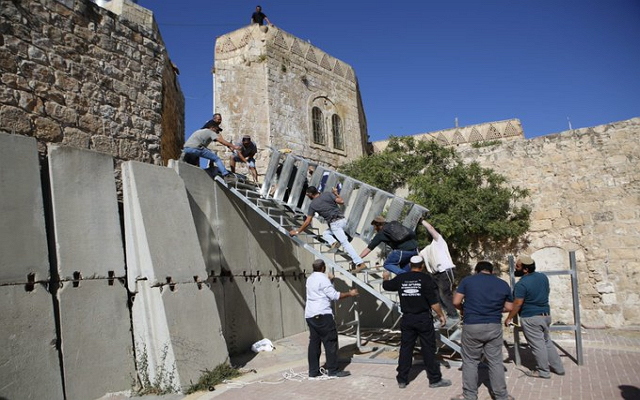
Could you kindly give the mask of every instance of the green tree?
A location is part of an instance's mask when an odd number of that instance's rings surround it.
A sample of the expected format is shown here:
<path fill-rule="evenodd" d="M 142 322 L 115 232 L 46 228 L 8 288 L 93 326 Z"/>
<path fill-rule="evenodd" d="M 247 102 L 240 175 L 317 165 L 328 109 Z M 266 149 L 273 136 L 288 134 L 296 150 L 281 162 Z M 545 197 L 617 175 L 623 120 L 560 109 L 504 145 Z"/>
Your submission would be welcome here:
<path fill-rule="evenodd" d="M 514 252 L 523 245 L 524 235 L 529 227 L 530 209 L 524 202 L 528 195 L 527 189 L 510 186 L 505 177 L 488 168 L 483 168 L 476 162 L 464 163 L 453 148 L 444 147 L 431 140 L 416 140 L 410 137 L 392 138 L 384 152 L 361 158 L 340 168 L 342 173 L 384 190 L 391 192 L 406 186 L 410 192 L 407 199 L 430 209 L 429 221 L 446 238 L 455 262 L 466 265 L 470 257 L 498 257 L 510 251 Z M 421 233 L 421 245 L 426 244 L 426 233 Z"/>

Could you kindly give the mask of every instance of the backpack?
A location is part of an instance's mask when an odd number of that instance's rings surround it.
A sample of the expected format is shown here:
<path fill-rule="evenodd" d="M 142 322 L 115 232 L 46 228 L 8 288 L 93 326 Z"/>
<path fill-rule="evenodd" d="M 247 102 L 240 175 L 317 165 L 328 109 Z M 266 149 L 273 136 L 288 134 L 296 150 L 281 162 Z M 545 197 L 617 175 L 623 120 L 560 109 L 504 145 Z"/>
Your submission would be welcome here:
<path fill-rule="evenodd" d="M 409 239 L 413 232 L 413 231 L 401 224 L 397 221 L 391 221 L 386 223 L 385 223 L 382 230 L 392 241 L 397 242 L 403 242 Z"/>

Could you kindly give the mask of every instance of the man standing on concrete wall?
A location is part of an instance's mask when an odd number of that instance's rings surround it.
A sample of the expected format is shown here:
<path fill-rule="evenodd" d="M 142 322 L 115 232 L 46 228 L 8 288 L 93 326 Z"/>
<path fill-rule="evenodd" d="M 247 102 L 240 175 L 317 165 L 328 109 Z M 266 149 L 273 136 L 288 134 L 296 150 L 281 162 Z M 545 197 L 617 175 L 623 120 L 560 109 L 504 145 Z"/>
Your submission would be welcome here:
<path fill-rule="evenodd" d="M 419 253 L 425 260 L 428 266 L 428 270 L 432 275 L 438 287 L 440 301 L 447 315 L 449 326 L 456 324 L 459 320 L 457 311 L 453 304 L 453 295 L 452 291 L 454 279 L 453 269 L 455 266 L 452 261 L 446 241 L 432 225 L 423 219 L 421 223 L 426 228 L 433 241 Z"/>
<path fill-rule="evenodd" d="M 217 142 L 227 147 L 231 150 L 238 150 L 239 148 L 226 141 L 221 134 L 222 129 L 220 126 L 222 119 L 220 114 L 216 113 L 211 120 L 206 123 L 203 128 L 194 132 L 185 143 L 183 150 L 185 157 L 199 157 L 207 159 L 214 162 L 218 170 L 226 182 L 234 182 L 235 178 L 225 167 L 221 159 L 212 151 L 207 146 L 213 141 Z"/>
<path fill-rule="evenodd" d="M 396 378 L 400 389 L 406 388 L 409 380 L 409 374 L 412 364 L 414 346 L 418 337 L 420 338 L 421 350 L 430 388 L 450 386 L 452 381 L 442 378 L 440 366 L 436 358 L 436 338 L 431 311 L 435 311 L 439 318 L 442 325 L 446 324 L 446 318 L 439 304 L 435 285 L 432 278 L 427 274 L 423 273 L 424 261 L 420 256 L 413 256 L 410 261 L 410 271 L 396 276 L 394 279 L 390 280 L 390 274 L 387 270 L 383 274 L 383 290 L 398 292 L 402 312 L 401 329 L 401 343 Z"/>
<path fill-rule="evenodd" d="M 505 326 L 509 326 L 515 315 L 519 314 L 522 330 L 536 360 L 537 370 L 527 372 L 528 376 L 545 379 L 550 379 L 552 371 L 560 376 L 565 374 L 564 367 L 555 347 L 550 338 L 549 329 L 551 322 L 549 300 L 550 287 L 547 276 L 535 271 L 535 262 L 530 256 L 522 255 L 516 262 L 515 276 L 521 277 L 514 289 L 514 305 L 505 321 Z"/>
<path fill-rule="evenodd" d="M 256 11 L 252 14 L 250 23 L 253 24 L 263 25 L 264 21 L 266 21 L 269 25 L 273 25 L 272 24 L 267 17 L 262 11 L 261 5 L 257 5 L 259 6 L 256 6 Z"/>
<path fill-rule="evenodd" d="M 333 188 L 331 193 L 327 192 L 319 193 L 318 189 L 314 186 L 308 186 L 306 193 L 307 197 L 312 200 L 307 214 L 307 218 L 299 229 L 290 231 L 289 234 L 295 236 L 302 232 L 311 224 L 314 214 L 317 213 L 324 219 L 330 228 L 323 233 L 323 238 L 331 247 L 335 247 L 339 242 L 352 260 L 354 266 L 356 270 L 360 270 L 363 266 L 363 261 L 350 243 L 344 229 L 347 223 L 347 220 L 338 205 L 345 203 L 338 192 L 337 188 Z"/>
<path fill-rule="evenodd" d="M 308 350 L 309 377 L 317 377 L 321 375 L 319 361 L 321 353 L 321 344 L 325 347 L 327 375 L 333 377 L 343 377 L 351 375 L 349 371 L 338 371 L 338 335 L 331 305 L 331 301 L 336 301 L 348 297 L 354 297 L 358 295 L 357 289 L 352 289 L 347 292 L 337 292 L 329 279 L 325 274 L 326 268 L 324 261 L 318 259 L 312 263 L 313 272 L 306 280 L 306 295 L 305 318 L 309 328 L 310 336 Z"/>
<path fill-rule="evenodd" d="M 385 217 L 379 216 L 374 218 L 371 222 L 376 234 L 365 249 L 361 252 L 360 257 L 364 258 L 382 242 L 390 246 L 392 250 L 387 256 L 383 266 L 386 270 L 398 275 L 409 271 L 409 262 L 412 257 L 418 255 L 416 236 L 415 232 L 403 227 L 396 221 L 392 221 L 387 224 Z M 407 235 L 401 240 L 394 240 L 393 234 L 389 228 L 393 223 L 401 229 L 406 229 Z"/>
<path fill-rule="evenodd" d="M 463 394 L 450 400 L 476 400 L 478 396 L 478 366 L 484 356 L 489 369 L 489 377 L 495 400 L 510 400 L 506 384 L 502 353 L 503 337 L 501 321 L 503 312 L 507 312 L 513 310 L 513 300 L 510 287 L 506 282 L 493 275 L 493 264 L 487 261 L 480 261 L 475 268 L 475 274 L 462 280 L 453 298 L 453 303 L 456 308 L 463 310 L 464 320 L 461 343 L 463 364 L 462 368 Z"/>

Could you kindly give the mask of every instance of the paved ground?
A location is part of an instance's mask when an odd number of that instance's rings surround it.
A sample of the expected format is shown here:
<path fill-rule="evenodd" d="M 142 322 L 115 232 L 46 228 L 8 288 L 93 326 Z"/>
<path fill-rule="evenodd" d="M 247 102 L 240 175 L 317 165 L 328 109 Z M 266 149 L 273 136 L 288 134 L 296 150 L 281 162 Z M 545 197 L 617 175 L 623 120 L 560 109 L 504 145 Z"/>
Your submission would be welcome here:
<path fill-rule="evenodd" d="M 429 389 L 425 371 L 418 365 L 412 371 L 412 380 L 406 389 L 398 389 L 395 378 L 394 352 L 381 356 L 391 364 L 378 364 L 355 362 L 345 365 L 345 369 L 353 372 L 351 377 L 322 380 L 306 380 L 306 354 L 307 334 L 303 333 L 277 342 L 275 352 L 261 353 L 246 362 L 244 370 L 252 370 L 231 383 L 217 386 L 213 392 L 201 392 L 187 396 L 184 400 L 217 400 L 258 399 L 262 400 L 311 399 L 347 399 L 351 400 L 400 397 L 405 400 L 428 398 L 433 399 L 447 399 L 461 393 L 461 372 L 456 368 L 443 368 L 443 376 L 454 383 L 449 388 Z M 567 400 L 640 399 L 640 331 L 600 330 L 584 330 L 583 336 L 584 366 L 579 366 L 569 357 L 575 357 L 575 346 L 572 334 L 554 334 L 557 343 L 568 351 L 569 355 L 561 353 L 566 371 L 566 376 L 554 376 L 549 380 L 530 378 L 522 372 L 533 365 L 528 349 L 523 349 L 523 366 L 515 366 L 511 360 L 505 363 L 509 393 L 517 399 Z M 345 356 L 353 347 L 353 339 L 341 336 L 340 344 Z M 485 386 L 480 388 L 480 399 L 491 399 Z M 513 350 L 504 348 L 505 359 L 513 356 Z M 512 338 L 506 338 L 508 343 L 512 343 Z"/>

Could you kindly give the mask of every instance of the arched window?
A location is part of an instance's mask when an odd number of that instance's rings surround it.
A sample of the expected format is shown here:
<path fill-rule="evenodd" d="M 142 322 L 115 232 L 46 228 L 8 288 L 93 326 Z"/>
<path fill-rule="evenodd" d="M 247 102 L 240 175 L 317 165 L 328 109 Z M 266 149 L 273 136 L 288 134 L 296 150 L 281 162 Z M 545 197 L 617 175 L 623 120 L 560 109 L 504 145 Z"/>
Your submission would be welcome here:
<path fill-rule="evenodd" d="M 325 129 L 323 115 L 322 111 L 317 107 L 312 107 L 313 137 L 314 143 L 324 145 L 326 144 L 325 133 Z"/>
<path fill-rule="evenodd" d="M 341 118 L 336 114 L 332 114 L 332 125 L 333 143 L 333 147 L 340 150 L 344 150 L 343 128 Z"/>

